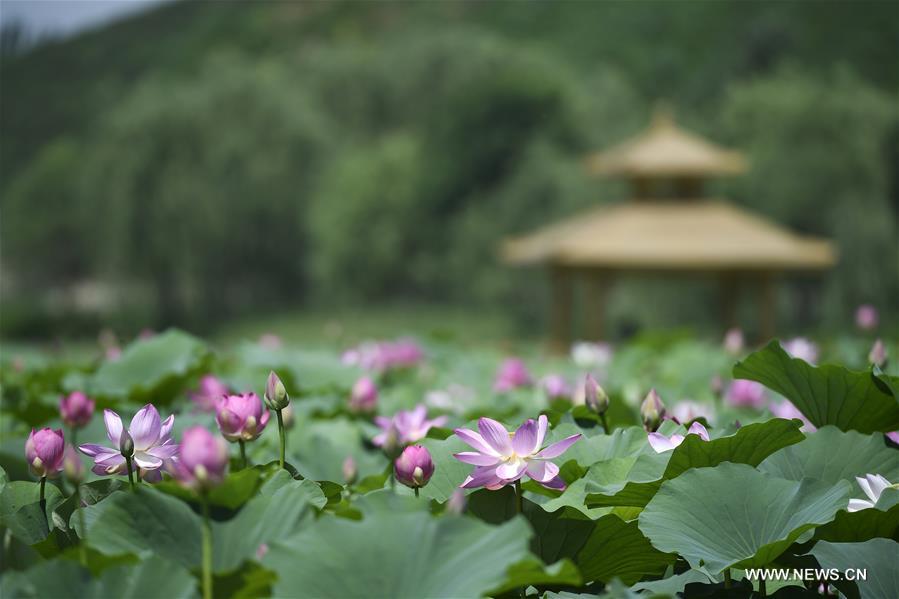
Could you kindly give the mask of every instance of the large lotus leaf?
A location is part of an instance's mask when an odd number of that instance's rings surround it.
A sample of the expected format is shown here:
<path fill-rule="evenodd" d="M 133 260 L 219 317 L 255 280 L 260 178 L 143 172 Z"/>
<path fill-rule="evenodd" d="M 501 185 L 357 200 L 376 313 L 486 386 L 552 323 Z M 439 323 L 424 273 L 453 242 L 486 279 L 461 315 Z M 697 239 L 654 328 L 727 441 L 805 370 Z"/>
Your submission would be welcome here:
<path fill-rule="evenodd" d="M 585 435 L 582 439 L 570 447 L 563 456 L 564 461 L 575 460 L 581 466 L 585 468 L 595 463 L 616 458 L 634 457 L 646 453 L 654 453 L 648 444 L 645 430 L 638 426 L 615 429 L 611 435 L 601 434 L 590 436 Z M 574 434 L 586 432 L 572 423 L 561 423 L 553 429 L 549 441 L 553 442 Z M 678 429 L 670 422 L 666 422 L 666 428 L 662 429 L 666 434 Z"/>
<path fill-rule="evenodd" d="M 768 476 L 745 464 L 722 463 L 715 467 L 695 469 L 664 483 L 639 517 L 639 527 L 658 550 L 681 554 L 694 568 L 703 565 L 715 575 L 728 567 L 762 567 L 776 558 L 807 530 L 833 520 L 835 513 L 847 505 L 850 487 L 844 480 L 832 485 L 809 479 L 797 482 Z"/>
<path fill-rule="evenodd" d="M 771 454 L 784 447 L 804 440 L 804 435 L 798 430 L 801 425 L 797 420 L 773 419 L 766 422 L 752 424 L 742 427 L 735 434 L 705 442 L 698 435 L 688 435 L 680 445 L 672 451 L 661 454 L 659 458 L 646 454 L 635 458 L 621 458 L 593 465 L 585 478 L 586 502 L 590 507 L 608 505 L 644 506 L 658 490 L 663 482 L 679 476 L 690 469 L 712 466 L 725 462 L 749 464 L 755 466 Z"/>
<path fill-rule="evenodd" d="M 529 556 L 522 561 L 510 566 L 506 573 L 506 581 L 498 587 L 493 589 L 486 594 L 491 597 L 522 588 L 526 585 L 543 587 L 550 586 L 555 588 L 569 586 L 579 586 L 583 583 L 581 575 L 575 564 L 567 559 L 561 560 L 549 566 L 544 565 L 536 556 Z"/>
<path fill-rule="evenodd" d="M 170 330 L 149 339 L 136 341 L 126 348 L 118 360 L 104 362 L 88 382 L 88 391 L 95 397 L 129 399 L 140 402 L 151 400 L 155 403 L 168 403 L 174 398 L 190 376 L 198 374 L 203 365 L 207 351 L 206 347 L 199 339 L 178 330 Z"/>
<path fill-rule="evenodd" d="M 856 478 L 871 473 L 881 474 L 891 481 L 899 481 L 899 452 L 886 446 L 882 434 L 866 435 L 853 431 L 844 432 L 833 426 L 825 426 L 800 443 L 782 449 L 767 457 L 759 466 L 759 470 L 773 476 L 795 480 L 813 478 L 832 483 L 842 480 L 849 481 L 854 487 Z"/>
<path fill-rule="evenodd" d="M 0 523 L 8 528 L 12 534 L 26 544 L 33 545 L 47 538 L 52 527 L 48 524 L 48 517 L 65 499 L 57 487 L 49 483 L 45 484 L 46 514 L 41 508 L 39 500 L 40 487 L 39 483 L 24 481 L 13 481 L 5 484 L 0 499 Z"/>
<path fill-rule="evenodd" d="M 508 568 L 527 559 L 531 530 L 523 518 L 516 518 L 500 526 L 492 526 L 468 517 L 436 518 L 424 512 L 407 513 L 382 513 L 357 521 L 325 516 L 300 533 L 272 544 L 262 563 L 279 574 L 274 587 L 274 596 L 293 596 L 301 589 L 304 595 L 318 597 L 475 597 L 506 585 Z M 528 580 L 515 580 L 516 585 L 529 584 Z"/>
<path fill-rule="evenodd" d="M 339 354 L 330 352 L 297 350 L 283 347 L 273 348 L 248 343 L 240 346 L 237 352 L 239 367 L 228 378 L 232 383 L 251 388 L 261 388 L 264 384 L 268 372 L 273 369 L 285 376 L 285 384 L 291 384 L 288 390 L 292 393 L 296 390 L 306 394 L 334 390 L 348 390 L 363 373 L 359 369 L 342 363 Z"/>
<path fill-rule="evenodd" d="M 319 480 L 343 481 L 342 464 L 347 457 L 352 457 L 356 463 L 360 479 L 373 474 L 383 472 L 387 464 L 387 460 L 380 451 L 366 451 L 363 445 L 368 435 L 361 423 L 343 419 L 303 422 L 288 432 L 287 439 L 287 459 L 304 477 Z M 276 437 L 276 425 L 271 423 L 273 437 Z"/>
<path fill-rule="evenodd" d="M 197 583 L 193 576 L 184 568 L 157 556 L 152 557 L 132 565 L 111 567 L 105 570 L 99 578 L 92 578 L 89 572 L 75 562 L 60 559 L 41 563 L 24 572 L 11 573 L 4 576 L 2 595 L 7 598 L 100 599 L 145 599 L 149 597 L 164 597 L 168 599 L 188 599 L 195 596 Z"/>
<path fill-rule="evenodd" d="M 467 451 L 472 449 L 455 436 L 451 436 L 444 440 L 426 438 L 420 444 L 427 448 L 431 454 L 435 467 L 434 473 L 428 485 L 421 490 L 422 495 L 440 502 L 445 502 L 473 470 L 473 466 L 460 462 L 452 454 Z"/>
<path fill-rule="evenodd" d="M 790 356 L 777 341 L 773 341 L 764 348 L 750 355 L 744 360 L 734 366 L 733 377 L 757 381 L 787 398 L 817 427 L 833 425 L 842 430 L 855 430 L 862 433 L 885 432 L 899 429 L 899 402 L 890 387 L 896 388 L 896 382 L 885 375 L 878 375 L 869 371 L 854 371 L 835 365 L 812 366 L 802 360 Z"/>
<path fill-rule="evenodd" d="M 859 542 L 878 537 L 889 538 L 895 538 L 899 529 L 899 489 L 892 489 L 888 488 L 883 491 L 875 507 L 854 512 L 842 511 L 837 513 L 834 520 L 820 527 L 815 530 L 814 538 L 834 542 Z M 853 483 L 853 489 L 856 497 L 868 499 Z"/>
<path fill-rule="evenodd" d="M 594 530 L 579 552 L 576 561 L 586 581 L 598 580 L 607 582 L 617 577 L 629 586 L 646 576 L 658 576 L 665 572 L 666 568 L 675 562 L 675 555 L 657 550 L 639 529 L 636 522 L 626 522 L 613 513 L 596 520 Z"/>
<path fill-rule="evenodd" d="M 837 569 L 841 575 L 852 569 L 851 577 L 857 578 L 855 585 L 862 599 L 894 599 L 899 596 L 899 543 L 893 540 L 879 538 L 860 543 L 840 543 L 818 542 L 810 552 L 824 569 Z M 864 569 L 866 576 L 865 580 L 858 579 L 856 569 Z M 845 580 L 840 586 L 852 585 Z"/>

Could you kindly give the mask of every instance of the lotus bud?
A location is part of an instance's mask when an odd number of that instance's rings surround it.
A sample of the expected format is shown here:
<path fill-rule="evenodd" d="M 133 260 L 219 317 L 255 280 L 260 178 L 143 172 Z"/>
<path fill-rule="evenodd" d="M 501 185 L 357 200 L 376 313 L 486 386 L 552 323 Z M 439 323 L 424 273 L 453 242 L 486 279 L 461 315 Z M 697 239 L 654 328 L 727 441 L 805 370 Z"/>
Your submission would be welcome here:
<path fill-rule="evenodd" d="M 68 445 L 64 451 L 63 464 L 63 472 L 66 478 L 71 482 L 75 484 L 80 484 L 84 478 L 85 468 L 78 453 L 73 446 Z"/>
<path fill-rule="evenodd" d="M 119 447 L 121 455 L 127 458 L 133 457 L 135 449 L 134 440 L 127 429 L 123 429 L 119 441 Z"/>
<path fill-rule="evenodd" d="M 870 363 L 881 368 L 885 368 L 888 357 L 885 346 L 881 339 L 877 339 L 873 345 L 868 356 L 868 359 Z"/>
<path fill-rule="evenodd" d="M 419 445 L 407 447 L 396 460 L 394 464 L 394 473 L 397 481 L 413 489 L 420 488 L 427 485 L 434 471 L 434 465 L 430 454 L 427 449 Z"/>
<path fill-rule="evenodd" d="M 402 443 L 400 439 L 400 434 L 396 426 L 392 424 L 385 433 L 384 442 L 382 446 L 382 450 L 388 459 L 394 460 L 399 456 L 403 449 Z"/>
<path fill-rule="evenodd" d="M 342 465 L 342 471 L 344 479 L 347 485 L 352 485 L 356 482 L 358 475 L 358 471 L 356 463 L 352 456 L 347 456 Z"/>
<path fill-rule="evenodd" d="M 655 389 L 651 389 L 642 403 L 641 408 L 641 418 L 645 428 L 649 431 L 655 431 L 660 424 L 666 413 L 665 407 Z"/>
<path fill-rule="evenodd" d="M 227 443 L 219 436 L 212 433 L 202 426 L 193 426 L 184 431 L 178 461 L 175 467 L 175 476 L 182 485 L 199 490 L 212 488 L 217 485 L 223 480 L 228 462 L 228 450 Z"/>
<path fill-rule="evenodd" d="M 295 415 L 293 407 L 293 404 L 288 404 L 282 411 L 282 416 L 284 428 L 288 430 L 294 427 L 295 421 Z"/>
<path fill-rule="evenodd" d="M 274 371 L 271 371 L 268 377 L 264 396 L 266 405 L 272 410 L 282 410 L 289 405 L 289 397 L 285 387 L 280 378 L 276 375 Z"/>
<path fill-rule="evenodd" d="M 74 428 L 81 428 L 85 426 L 89 423 L 94 412 L 95 402 L 87 397 L 83 392 L 76 391 L 60 398 L 60 412 L 63 422 L 68 426 Z"/>
<path fill-rule="evenodd" d="M 877 310 L 873 305 L 867 304 L 859 305 L 856 312 L 856 324 L 860 330 L 871 331 L 877 328 L 879 321 L 879 315 Z"/>
<path fill-rule="evenodd" d="M 37 431 L 32 430 L 25 444 L 26 459 L 33 472 L 39 477 L 52 476 L 62 470 L 65 448 L 65 442 L 62 430 L 53 430 L 48 427 Z"/>
<path fill-rule="evenodd" d="M 584 388 L 585 403 L 589 409 L 598 414 L 603 414 L 608 410 L 609 404 L 609 398 L 607 394 L 590 373 L 585 377 Z"/>
<path fill-rule="evenodd" d="M 349 404 L 350 410 L 354 412 L 373 412 L 377 404 L 378 396 L 378 389 L 374 382 L 368 377 L 364 377 L 357 380 L 352 389 Z"/>
<path fill-rule="evenodd" d="M 446 504 L 446 512 L 451 514 L 460 515 L 464 512 L 467 506 L 467 496 L 463 490 L 456 488 L 452 494 Z"/>
<path fill-rule="evenodd" d="M 744 336 L 742 330 L 739 328 L 735 327 L 728 330 L 724 338 L 723 345 L 726 352 L 732 355 L 738 355 L 744 350 Z"/>

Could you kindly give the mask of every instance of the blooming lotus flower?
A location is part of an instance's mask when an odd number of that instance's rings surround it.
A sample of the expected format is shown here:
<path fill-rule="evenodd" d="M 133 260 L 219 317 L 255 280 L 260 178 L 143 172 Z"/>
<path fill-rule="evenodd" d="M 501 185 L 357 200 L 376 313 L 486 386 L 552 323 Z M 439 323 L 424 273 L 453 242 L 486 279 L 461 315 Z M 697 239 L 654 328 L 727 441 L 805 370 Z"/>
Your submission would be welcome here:
<path fill-rule="evenodd" d="M 645 428 L 650 431 L 656 430 L 666 415 L 666 409 L 660 397 L 655 389 L 651 389 L 643 401 L 640 408 L 641 418 Z"/>
<path fill-rule="evenodd" d="M 726 352 L 732 355 L 738 355 L 744 350 L 744 336 L 742 330 L 739 328 L 735 327 L 728 330 L 725 335 L 723 343 L 723 346 Z"/>
<path fill-rule="evenodd" d="M 403 445 L 414 443 L 426 437 L 429 430 L 433 427 L 443 426 L 447 420 L 447 416 L 441 416 L 431 420 L 427 420 L 427 411 L 424 405 L 419 404 L 412 411 L 399 411 L 391 418 L 379 416 L 374 419 L 376 424 L 382 429 L 381 433 L 374 437 L 372 441 L 376 446 L 383 447 L 392 428 L 394 429 L 399 443 Z"/>
<path fill-rule="evenodd" d="M 229 388 L 221 381 L 211 374 L 207 374 L 200 379 L 199 386 L 197 390 L 190 393 L 189 396 L 199 410 L 206 412 L 211 412 L 215 411 L 217 402 L 230 393 Z"/>
<path fill-rule="evenodd" d="M 62 469 L 65 449 L 65 439 L 61 429 L 54 430 L 49 428 L 44 428 L 37 431 L 32 430 L 25 444 L 25 457 L 32 472 L 39 477 L 54 476 Z"/>
<path fill-rule="evenodd" d="M 892 431 L 894 432 L 890 432 L 886 433 L 886 437 L 894 443 L 898 445 L 899 445 L 899 431 Z"/>
<path fill-rule="evenodd" d="M 818 358 L 819 351 L 817 345 L 805 338 L 801 337 L 796 337 L 783 344 L 783 349 L 794 358 L 801 359 L 811 364 L 815 364 Z"/>
<path fill-rule="evenodd" d="M 565 483 L 559 476 L 559 467 L 548 460 L 561 456 L 570 446 L 581 438 L 580 434 L 573 435 L 542 449 L 548 425 L 547 416 L 541 415 L 536 422 L 532 419 L 527 420 L 513 433 L 509 433 L 502 424 L 489 418 L 481 418 L 478 422 L 478 432 L 460 428 L 455 430 L 456 436 L 477 451 L 456 453 L 454 457 L 462 462 L 477 466 L 460 486 L 466 488 L 484 487 L 495 490 L 520 479 L 525 475 L 545 487 L 560 490 L 565 488 Z"/>
<path fill-rule="evenodd" d="M 422 446 L 416 445 L 405 448 L 400 456 L 394 462 L 394 474 L 397 481 L 411 488 L 416 489 L 427 485 L 435 469 L 431 456 L 428 450 Z"/>
<path fill-rule="evenodd" d="M 729 385 L 725 398 L 726 402 L 732 406 L 737 407 L 749 407 L 757 409 L 761 409 L 765 404 L 767 400 L 765 387 L 758 382 L 744 379 L 736 379 Z"/>
<path fill-rule="evenodd" d="M 867 474 L 864 478 L 860 477 L 856 477 L 858 484 L 867 496 L 869 500 L 859 499 L 850 499 L 847 510 L 850 512 L 854 512 L 874 507 L 879 500 L 881 495 L 886 488 L 897 488 L 897 485 L 891 484 L 884 476 L 873 474 Z"/>
<path fill-rule="evenodd" d="M 229 441 L 252 441 L 259 437 L 265 428 L 270 418 L 270 412 L 266 409 L 256 393 L 248 393 L 226 396 L 219 401 L 216 407 L 216 421 L 223 436 Z"/>
<path fill-rule="evenodd" d="M 378 389 L 374 382 L 368 377 L 363 377 L 356 381 L 352 389 L 349 404 L 350 410 L 354 412 L 371 412 L 375 410 L 378 398 Z"/>
<path fill-rule="evenodd" d="M 548 399 L 567 399 L 571 397 L 572 390 L 563 376 L 555 374 L 551 374 L 541 379 L 540 386 Z"/>
<path fill-rule="evenodd" d="M 885 367 L 888 357 L 886 349 L 881 339 L 877 339 L 874 343 L 869 353 L 868 358 L 870 363 L 881 368 Z"/>
<path fill-rule="evenodd" d="M 603 369 L 611 361 L 612 355 L 612 349 L 610 345 L 606 343 L 578 342 L 572 345 L 571 352 L 571 357 L 574 363 L 580 368 L 585 370 L 592 369 Z"/>
<path fill-rule="evenodd" d="M 651 446 L 657 453 L 661 453 L 672 450 L 679 446 L 685 439 L 685 435 L 673 434 L 669 437 L 657 432 L 653 432 L 648 435 L 648 441 Z M 704 441 L 709 441 L 709 436 L 705 427 L 700 422 L 694 422 L 687 431 L 687 435 L 693 434 L 697 435 Z"/>
<path fill-rule="evenodd" d="M 703 418 L 708 422 L 712 422 L 713 412 L 712 407 L 690 400 L 682 400 L 673 406 L 670 414 L 673 419 L 679 423 L 686 424 L 691 422 L 699 418 Z"/>
<path fill-rule="evenodd" d="M 72 428 L 81 428 L 87 425 L 90 421 L 94 412 L 95 406 L 95 402 L 89 398 L 82 391 L 75 391 L 66 396 L 63 396 L 60 400 L 60 411 L 63 422 L 68 426 Z"/>
<path fill-rule="evenodd" d="M 876 329 L 879 322 L 879 317 L 877 309 L 873 305 L 867 304 L 862 304 L 856 309 L 855 319 L 857 327 L 862 330 L 869 331 Z"/>
<path fill-rule="evenodd" d="M 789 419 L 799 419 L 805 423 L 801 429 L 806 432 L 814 432 L 816 428 L 788 399 L 778 403 L 772 403 L 768 408 L 775 417 Z"/>
<path fill-rule="evenodd" d="M 507 358 L 501 365 L 496 377 L 494 384 L 494 390 L 498 392 L 506 392 L 521 387 L 532 385 L 532 378 L 523 361 L 517 358 Z"/>
<path fill-rule="evenodd" d="M 172 468 L 174 476 L 183 486 L 194 489 L 208 489 L 218 485 L 223 480 L 228 463 L 229 455 L 227 443 L 219 436 L 212 433 L 202 426 L 193 426 L 184 431 L 180 448 L 179 458 Z"/>
<path fill-rule="evenodd" d="M 80 451 L 94 459 L 93 473 L 100 475 L 115 475 L 127 473 L 126 460 L 122 453 L 121 442 L 129 434 L 133 442 L 133 461 L 140 470 L 144 480 L 155 481 L 161 480 L 160 469 L 177 455 L 179 447 L 171 438 L 171 433 L 174 423 L 174 414 L 161 422 L 157 409 L 151 404 L 147 404 L 134 415 L 127 430 L 123 428 L 122 421 L 118 414 L 111 410 L 104 410 L 104 419 L 108 438 L 115 449 L 93 444 L 83 444 L 78 447 Z"/>

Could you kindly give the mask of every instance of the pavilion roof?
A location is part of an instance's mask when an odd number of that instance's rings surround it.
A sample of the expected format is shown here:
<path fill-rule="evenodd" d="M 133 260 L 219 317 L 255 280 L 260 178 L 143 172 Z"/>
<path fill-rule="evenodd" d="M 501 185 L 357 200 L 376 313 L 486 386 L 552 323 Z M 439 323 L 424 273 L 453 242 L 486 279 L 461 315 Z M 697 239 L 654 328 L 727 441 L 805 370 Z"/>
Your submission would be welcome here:
<path fill-rule="evenodd" d="M 636 270 L 817 270 L 832 267 L 837 259 L 835 249 L 829 241 L 800 235 L 747 210 L 722 200 L 666 201 L 647 201 L 607 205 L 545 227 L 529 234 L 505 240 L 501 249 L 502 257 L 507 263 L 521 265 L 542 263 Z"/>
<path fill-rule="evenodd" d="M 674 177 L 700 177 L 739 174 L 745 172 L 747 165 L 744 156 L 739 152 L 726 149 L 681 128 L 675 123 L 670 113 L 665 108 L 657 108 L 649 127 L 635 137 L 609 149 L 589 155 L 586 159 L 587 168 L 592 174 L 618 176 L 633 178 Z"/>

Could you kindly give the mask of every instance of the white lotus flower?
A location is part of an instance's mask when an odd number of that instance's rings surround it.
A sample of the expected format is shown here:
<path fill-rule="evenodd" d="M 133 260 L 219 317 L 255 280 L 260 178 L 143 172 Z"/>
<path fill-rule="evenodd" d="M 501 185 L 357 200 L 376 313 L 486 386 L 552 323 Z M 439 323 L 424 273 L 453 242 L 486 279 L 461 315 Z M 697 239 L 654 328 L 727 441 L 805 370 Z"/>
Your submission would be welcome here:
<path fill-rule="evenodd" d="M 854 512 L 874 507 L 879 500 L 884 489 L 897 486 L 892 484 L 884 477 L 878 474 L 867 474 L 864 478 L 860 477 L 856 477 L 858 484 L 870 500 L 858 499 L 850 499 L 848 506 L 848 512 Z"/>

